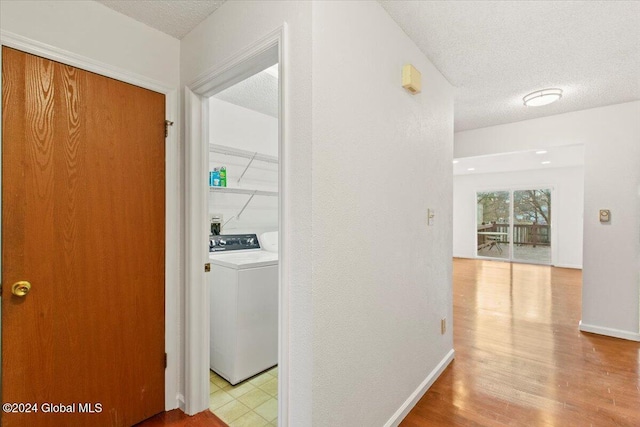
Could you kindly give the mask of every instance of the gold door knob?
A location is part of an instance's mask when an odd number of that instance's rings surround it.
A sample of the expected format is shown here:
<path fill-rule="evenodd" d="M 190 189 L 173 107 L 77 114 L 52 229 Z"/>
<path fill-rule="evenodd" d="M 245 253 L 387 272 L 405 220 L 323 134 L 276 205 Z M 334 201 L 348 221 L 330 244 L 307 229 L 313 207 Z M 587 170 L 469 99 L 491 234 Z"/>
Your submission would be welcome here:
<path fill-rule="evenodd" d="M 12 285 L 12 294 L 17 296 L 19 297 L 23 297 L 27 295 L 30 291 L 31 287 L 31 284 L 27 281 L 18 281 Z"/>

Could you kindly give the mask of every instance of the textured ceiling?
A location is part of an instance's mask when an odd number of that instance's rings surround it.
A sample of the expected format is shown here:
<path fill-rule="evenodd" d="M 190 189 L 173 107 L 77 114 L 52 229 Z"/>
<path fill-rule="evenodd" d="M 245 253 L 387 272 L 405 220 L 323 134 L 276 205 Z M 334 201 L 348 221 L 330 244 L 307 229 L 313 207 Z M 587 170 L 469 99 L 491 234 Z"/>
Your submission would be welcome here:
<path fill-rule="evenodd" d="M 455 98 L 455 130 L 459 131 L 512 122 L 640 99 L 640 1 L 424 1 L 380 0 L 382 5 L 456 89 Z M 220 6 L 224 0 L 139 0 L 133 1 L 97 0 L 104 5 L 168 34 L 180 39 Z M 521 98 L 532 91 L 551 87 L 561 88 L 565 94 L 559 102 L 544 107 L 523 107 Z"/>
<path fill-rule="evenodd" d="M 224 101 L 255 111 L 277 118 L 278 116 L 278 89 L 277 64 L 248 78 L 234 85 L 215 95 L 215 97 Z"/>
<path fill-rule="evenodd" d="M 455 131 L 472 129 L 640 99 L 640 1 L 388 1 L 382 0 L 381 4 L 456 89 L 455 100 Z M 560 101 L 544 107 L 523 107 L 521 97 L 533 91 L 550 87 L 563 89 L 564 95 Z"/>
<path fill-rule="evenodd" d="M 108 7 L 176 38 L 181 39 L 220 6 L 224 3 L 224 0 L 113 0 L 95 0 Z"/>

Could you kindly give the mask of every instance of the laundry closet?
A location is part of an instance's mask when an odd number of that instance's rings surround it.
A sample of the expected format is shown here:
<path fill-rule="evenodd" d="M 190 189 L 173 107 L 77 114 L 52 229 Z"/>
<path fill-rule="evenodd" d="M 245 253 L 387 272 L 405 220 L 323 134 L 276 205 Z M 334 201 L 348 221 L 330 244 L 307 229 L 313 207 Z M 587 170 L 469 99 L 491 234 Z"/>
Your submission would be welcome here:
<path fill-rule="evenodd" d="M 278 359 L 278 233 L 279 213 L 278 174 L 279 168 L 278 71 L 277 64 L 224 90 L 209 99 L 209 193 L 208 208 L 210 225 L 209 252 L 211 271 L 209 275 L 210 297 L 210 366 L 212 375 L 227 381 L 229 385 L 218 384 L 220 389 L 228 391 L 230 396 L 240 395 L 231 391 L 237 386 L 253 380 L 252 388 L 259 388 L 255 378 L 268 370 L 273 371 Z M 277 379 L 277 370 L 269 380 Z M 271 387 L 277 399 L 277 388 Z"/>

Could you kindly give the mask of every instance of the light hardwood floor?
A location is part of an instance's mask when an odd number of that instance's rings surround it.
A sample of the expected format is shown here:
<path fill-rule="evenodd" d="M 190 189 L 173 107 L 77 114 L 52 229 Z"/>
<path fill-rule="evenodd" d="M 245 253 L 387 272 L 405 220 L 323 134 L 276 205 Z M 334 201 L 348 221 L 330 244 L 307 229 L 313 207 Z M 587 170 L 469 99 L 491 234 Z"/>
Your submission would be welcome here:
<path fill-rule="evenodd" d="M 454 259 L 454 344 L 457 357 L 400 425 L 405 427 L 474 426 L 574 426 L 579 427 L 640 426 L 640 343 L 578 332 L 581 309 L 581 272 L 577 270 L 489 261 Z M 160 416 L 143 426 L 225 426 L 207 411 L 193 418 L 177 414 Z"/>
<path fill-rule="evenodd" d="M 488 261 L 454 259 L 454 343 L 456 358 L 400 425 L 405 427 L 432 426 L 640 426 L 640 343 L 579 332 L 578 325 L 581 315 L 581 272 L 576 270 Z"/>
<path fill-rule="evenodd" d="M 178 408 L 170 411 L 159 414 L 133 427 L 165 427 L 169 426 L 174 427 L 228 427 L 225 423 L 208 410 L 204 411 L 193 416 L 188 416 Z"/>

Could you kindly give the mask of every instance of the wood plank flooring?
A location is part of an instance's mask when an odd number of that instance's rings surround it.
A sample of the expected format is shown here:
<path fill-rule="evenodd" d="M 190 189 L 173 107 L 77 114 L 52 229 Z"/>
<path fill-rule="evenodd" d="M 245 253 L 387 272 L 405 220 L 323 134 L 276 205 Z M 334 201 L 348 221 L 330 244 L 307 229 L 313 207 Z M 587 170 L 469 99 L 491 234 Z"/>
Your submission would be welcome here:
<path fill-rule="evenodd" d="M 141 423 L 136 425 L 136 427 L 161 427 L 165 426 L 180 427 L 227 427 L 227 425 L 212 413 L 207 410 L 192 416 L 187 415 L 178 409 L 159 414 Z"/>
<path fill-rule="evenodd" d="M 400 425 L 407 427 L 498 426 L 574 426 L 579 427 L 640 426 L 640 343 L 581 333 L 578 328 L 581 312 L 581 272 L 576 270 L 488 261 L 454 259 L 454 344 L 457 357 Z M 143 426 L 224 426 L 204 413 L 192 418 L 186 416 L 163 422 L 158 420 Z"/>
<path fill-rule="evenodd" d="M 578 325 L 581 315 L 581 272 L 576 270 L 489 261 L 454 259 L 454 345 L 457 357 L 403 421 L 403 427 L 435 426 L 640 426 L 640 343 L 579 332 Z"/>

